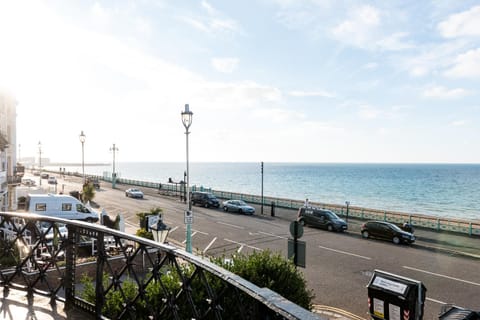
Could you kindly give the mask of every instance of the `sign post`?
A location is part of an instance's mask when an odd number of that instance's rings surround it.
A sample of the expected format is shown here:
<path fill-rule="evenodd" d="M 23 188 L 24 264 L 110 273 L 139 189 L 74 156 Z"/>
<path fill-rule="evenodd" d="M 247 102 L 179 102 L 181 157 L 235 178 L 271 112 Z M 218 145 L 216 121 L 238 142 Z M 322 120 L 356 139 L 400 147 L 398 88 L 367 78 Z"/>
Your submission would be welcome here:
<path fill-rule="evenodd" d="M 290 225 L 290 232 L 294 239 L 288 239 L 288 256 L 289 260 L 293 255 L 293 261 L 296 266 L 306 267 L 305 261 L 306 259 L 306 243 L 303 241 L 297 240 L 303 236 L 303 226 L 297 221 L 293 221 Z"/>

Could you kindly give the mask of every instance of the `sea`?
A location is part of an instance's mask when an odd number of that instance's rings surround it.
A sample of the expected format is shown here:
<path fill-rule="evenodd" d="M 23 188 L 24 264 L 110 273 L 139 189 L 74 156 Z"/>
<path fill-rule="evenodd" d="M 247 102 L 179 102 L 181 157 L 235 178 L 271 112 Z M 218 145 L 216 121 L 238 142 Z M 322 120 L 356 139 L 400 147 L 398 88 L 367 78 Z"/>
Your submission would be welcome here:
<path fill-rule="evenodd" d="M 308 198 L 310 202 L 315 202 L 344 205 L 347 200 L 353 206 L 375 209 L 396 211 L 413 214 L 420 214 L 480 221 L 480 164 L 383 164 L 327 163 L 263 163 L 263 172 L 261 163 L 193 163 L 189 166 L 190 185 L 218 190 L 258 195 L 262 194 L 262 183 L 264 196 L 301 200 Z M 146 162 L 120 162 L 115 164 L 117 175 L 122 178 L 161 183 L 166 183 L 171 178 L 175 183 L 184 180 L 186 163 Z M 112 169 L 111 165 L 85 165 L 85 174 L 90 175 L 111 176 Z M 67 172 L 82 172 L 81 166 L 63 166 Z M 60 166 L 53 166 L 44 168 L 58 171 Z"/>

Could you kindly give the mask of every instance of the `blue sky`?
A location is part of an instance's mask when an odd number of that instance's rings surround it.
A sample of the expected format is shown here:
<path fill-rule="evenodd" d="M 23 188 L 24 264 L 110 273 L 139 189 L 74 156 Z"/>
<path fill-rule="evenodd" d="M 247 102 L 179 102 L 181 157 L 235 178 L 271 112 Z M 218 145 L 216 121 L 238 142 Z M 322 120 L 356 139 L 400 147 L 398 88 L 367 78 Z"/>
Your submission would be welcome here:
<path fill-rule="evenodd" d="M 187 102 L 194 114 L 190 137 L 190 161 L 340 162 L 419 162 L 480 163 L 480 107 L 480 3 L 476 1 L 355 1 L 289 0 L 229 1 L 0 1 L 0 87 L 12 93 L 17 98 L 17 133 L 21 156 L 38 156 L 38 141 L 42 142 L 42 155 L 54 161 L 81 161 L 81 146 L 78 136 L 82 130 L 86 133 L 85 162 L 112 161 L 111 145 L 118 145 L 117 161 L 185 161 L 185 136 L 180 114 Z"/>

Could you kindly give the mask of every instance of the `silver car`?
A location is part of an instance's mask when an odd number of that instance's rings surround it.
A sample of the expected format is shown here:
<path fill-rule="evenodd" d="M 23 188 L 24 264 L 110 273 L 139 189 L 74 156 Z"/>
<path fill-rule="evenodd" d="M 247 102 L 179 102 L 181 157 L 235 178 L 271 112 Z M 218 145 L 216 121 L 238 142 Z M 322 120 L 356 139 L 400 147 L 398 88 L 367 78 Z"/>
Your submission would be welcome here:
<path fill-rule="evenodd" d="M 127 189 L 125 193 L 126 197 L 137 198 L 143 199 L 144 195 L 142 191 L 136 188 L 129 188 L 131 189 Z"/>
<path fill-rule="evenodd" d="M 228 200 L 223 202 L 223 207 L 224 211 L 229 211 L 252 215 L 255 213 L 255 208 L 254 208 L 246 203 L 242 200 Z"/>

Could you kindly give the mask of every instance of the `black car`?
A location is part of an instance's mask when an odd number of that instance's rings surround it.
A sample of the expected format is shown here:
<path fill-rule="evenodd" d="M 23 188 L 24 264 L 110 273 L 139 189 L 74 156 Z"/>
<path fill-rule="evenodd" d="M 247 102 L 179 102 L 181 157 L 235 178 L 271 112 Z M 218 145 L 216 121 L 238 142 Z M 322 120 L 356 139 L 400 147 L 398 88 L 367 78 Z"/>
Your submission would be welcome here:
<path fill-rule="evenodd" d="M 326 229 L 329 231 L 338 231 L 342 232 L 348 229 L 347 223 L 342 219 L 338 217 L 335 213 L 329 210 L 320 209 L 313 207 L 301 207 L 298 212 L 298 220 L 300 224 L 305 225 L 309 225 Z"/>
<path fill-rule="evenodd" d="M 415 236 L 411 233 L 403 230 L 395 224 L 383 221 L 370 221 L 363 224 L 361 228 L 361 233 L 363 238 L 375 238 L 387 240 L 391 241 L 396 244 L 403 243 L 412 244 L 415 240 Z"/>
<path fill-rule="evenodd" d="M 196 204 L 203 206 L 207 208 L 210 207 L 214 207 L 218 208 L 220 207 L 220 203 L 218 199 L 212 193 L 206 192 L 192 192 L 191 197 L 192 206 L 193 205 L 198 205 Z"/>

